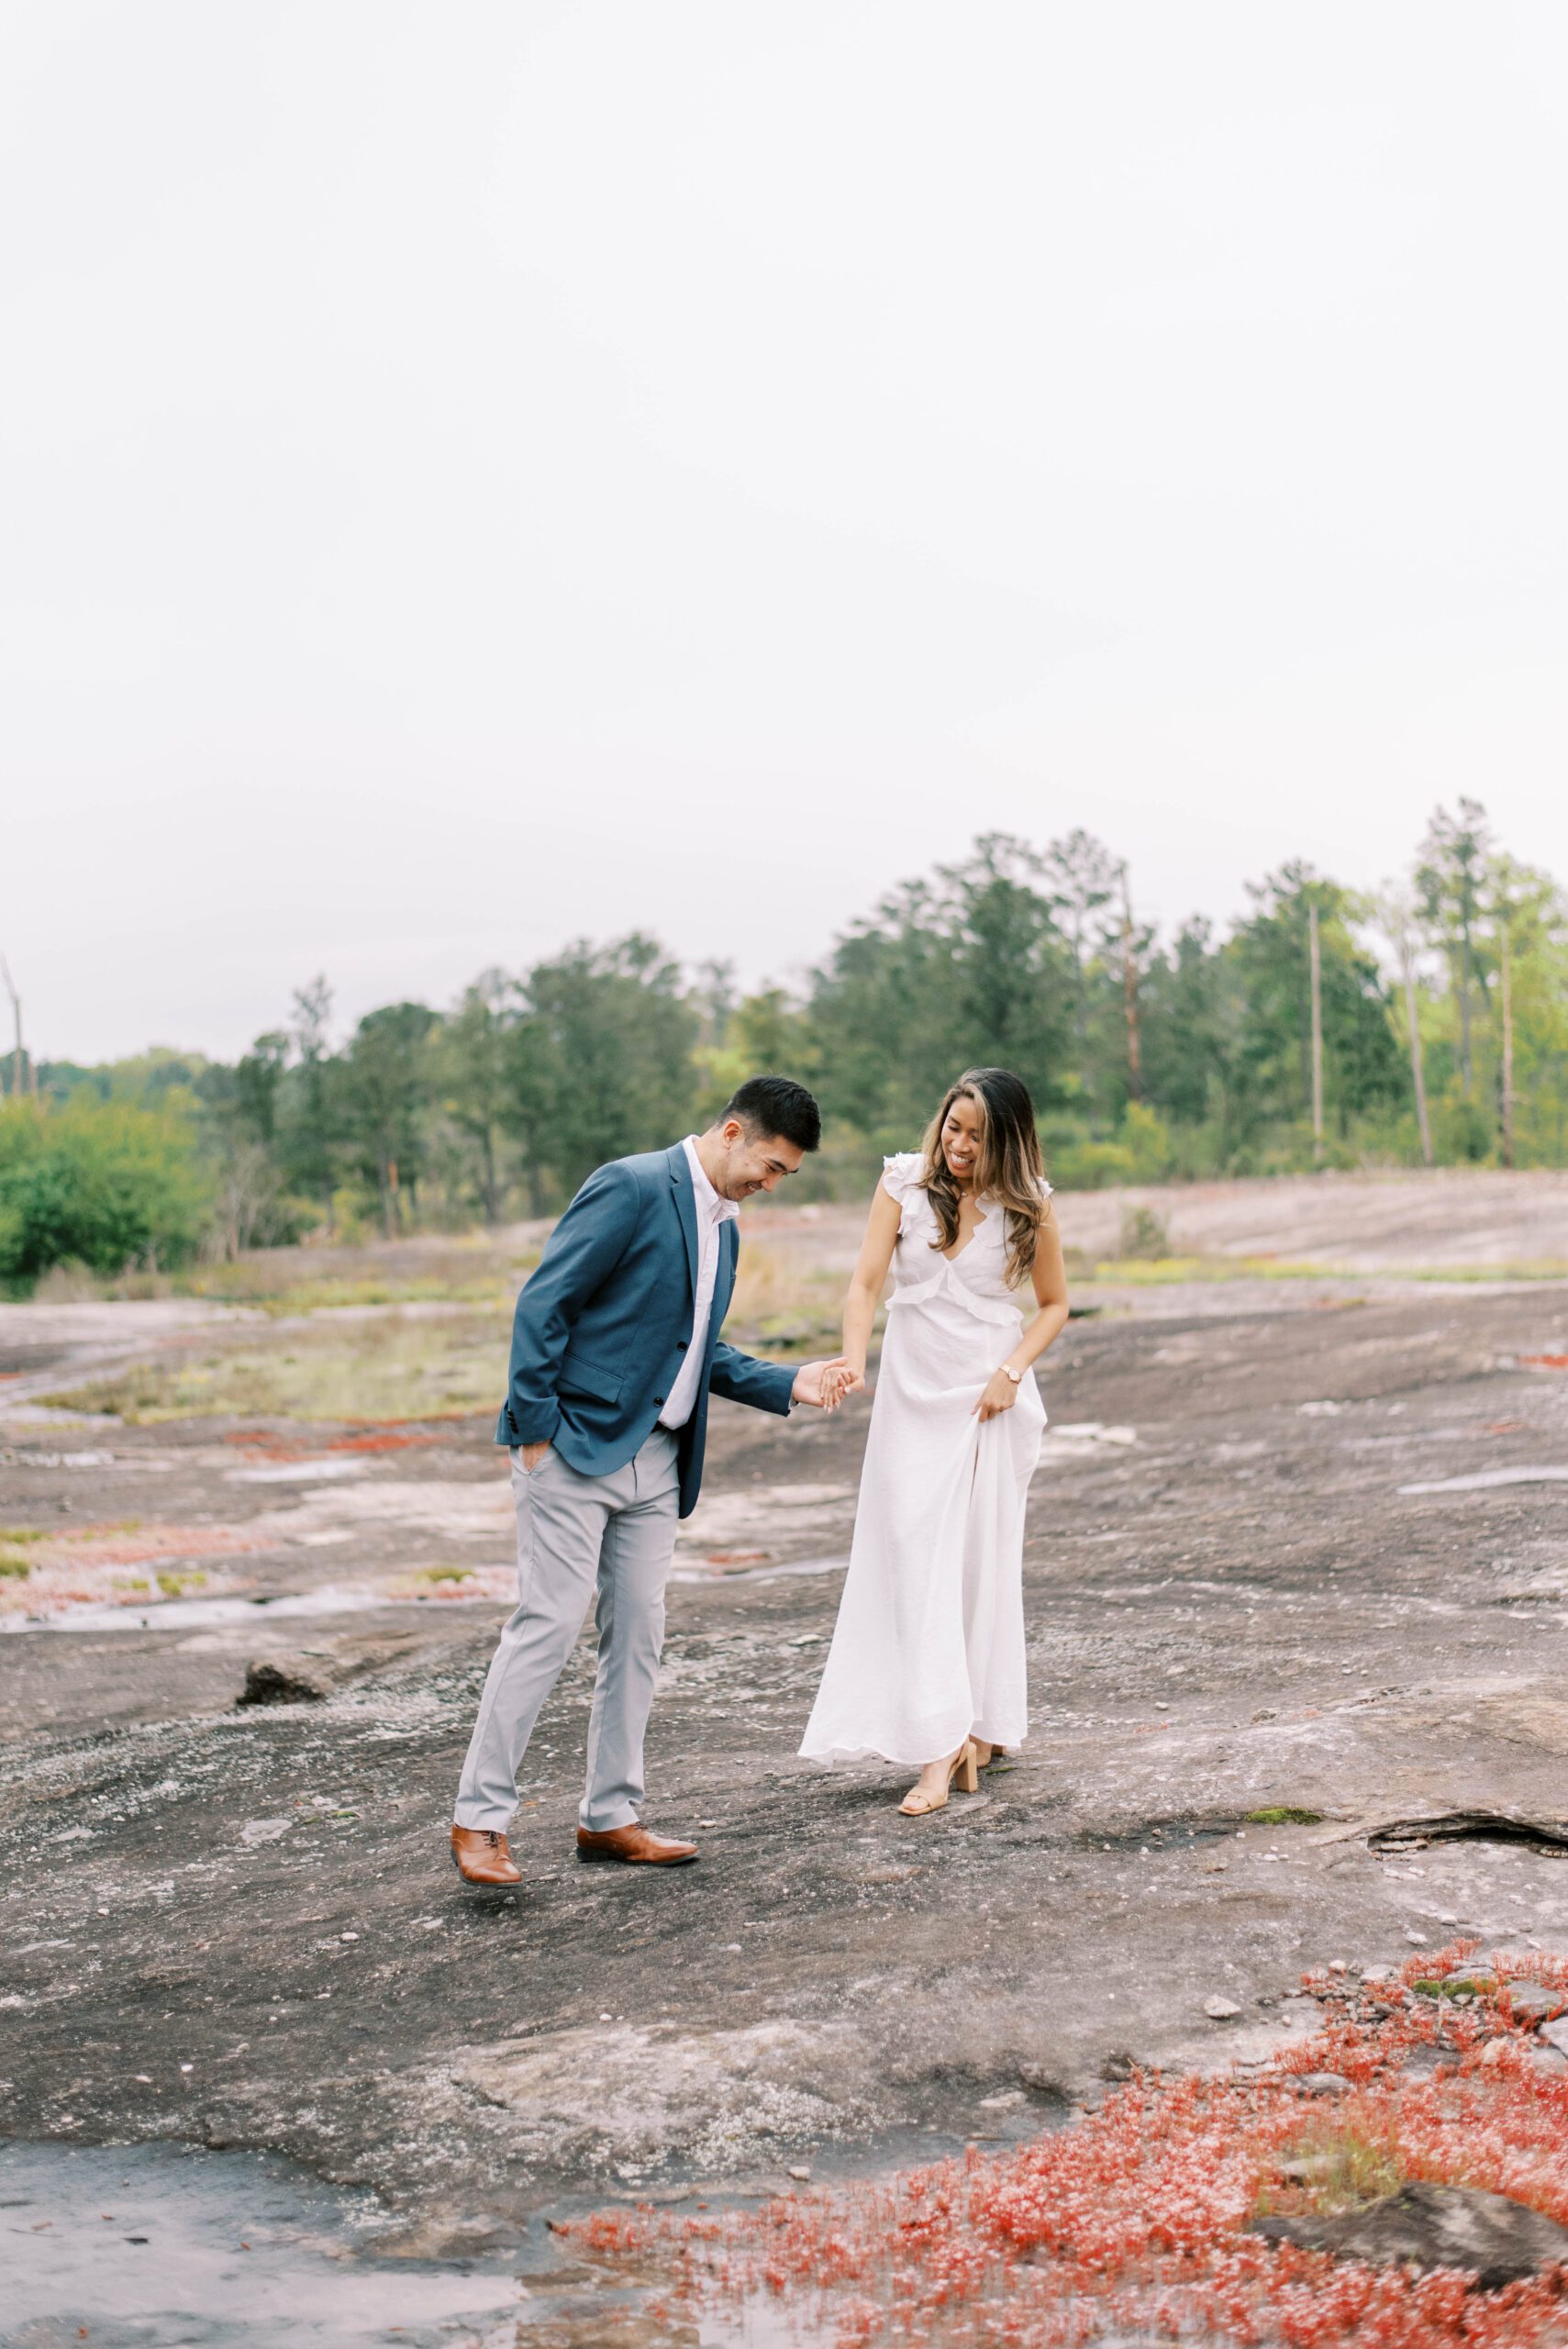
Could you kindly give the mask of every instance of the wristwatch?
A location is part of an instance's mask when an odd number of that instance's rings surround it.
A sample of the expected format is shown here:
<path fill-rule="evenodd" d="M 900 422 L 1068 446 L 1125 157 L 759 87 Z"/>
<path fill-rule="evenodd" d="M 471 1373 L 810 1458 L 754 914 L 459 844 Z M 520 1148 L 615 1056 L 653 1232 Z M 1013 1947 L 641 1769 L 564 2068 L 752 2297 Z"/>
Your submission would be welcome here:
<path fill-rule="evenodd" d="M 1004 1374 L 1015 1386 L 1021 1386 L 1022 1373 L 1014 1370 L 1005 1363 L 1001 1367 Z"/>

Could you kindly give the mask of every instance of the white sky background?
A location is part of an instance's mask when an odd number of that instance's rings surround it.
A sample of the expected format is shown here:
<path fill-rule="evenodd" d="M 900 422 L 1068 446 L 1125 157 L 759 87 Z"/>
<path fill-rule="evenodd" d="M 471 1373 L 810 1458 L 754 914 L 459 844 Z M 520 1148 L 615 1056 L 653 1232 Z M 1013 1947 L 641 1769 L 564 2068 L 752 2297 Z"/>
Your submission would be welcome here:
<path fill-rule="evenodd" d="M 1568 12 L 1555 0 L 928 4 L 282 0 L 14 0 L 0 60 L 0 931 L 41 1054 L 93 1059 L 168 1041 L 231 1054 L 323 968 L 344 1020 L 403 995 L 444 1003 L 476 972 L 641 925 L 689 961 L 732 956 L 746 984 L 800 971 L 885 889 L 996 827 L 1043 840 L 1082 823 L 1130 858 L 1140 909 L 1162 921 L 1241 911 L 1245 881 L 1296 853 L 1362 886 L 1403 864 L 1436 799 L 1479 796 L 1515 853 L 1568 874 L 1568 328 L 1564 321 Z"/>

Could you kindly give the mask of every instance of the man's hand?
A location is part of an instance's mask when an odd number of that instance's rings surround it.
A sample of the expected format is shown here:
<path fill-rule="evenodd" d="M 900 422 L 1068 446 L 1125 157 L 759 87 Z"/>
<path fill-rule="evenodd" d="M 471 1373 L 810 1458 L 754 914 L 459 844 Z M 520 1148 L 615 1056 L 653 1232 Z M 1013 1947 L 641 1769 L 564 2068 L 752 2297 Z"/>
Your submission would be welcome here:
<path fill-rule="evenodd" d="M 847 1357 L 840 1356 L 828 1361 L 806 1363 L 798 1368 L 792 1390 L 792 1400 L 828 1411 L 835 1409 L 847 1393 L 864 1386 L 863 1377 L 856 1372 Z"/>
<path fill-rule="evenodd" d="M 521 1447 L 521 1454 L 525 1470 L 531 1475 L 552 1447 L 546 1442 Z"/>

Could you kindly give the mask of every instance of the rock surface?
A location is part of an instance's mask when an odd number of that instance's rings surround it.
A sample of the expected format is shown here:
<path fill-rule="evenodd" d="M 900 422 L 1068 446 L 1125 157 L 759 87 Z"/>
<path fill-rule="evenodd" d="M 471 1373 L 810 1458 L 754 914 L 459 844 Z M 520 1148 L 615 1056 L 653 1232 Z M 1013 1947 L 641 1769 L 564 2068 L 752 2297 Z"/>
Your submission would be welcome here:
<path fill-rule="evenodd" d="M 778 1420 L 718 1406 L 710 1448 L 712 1518 L 689 1520 L 649 1742 L 650 1825 L 698 1839 L 700 1865 L 679 1872 L 577 1868 L 572 1848 L 595 1653 L 586 1633 L 540 1722 L 512 1842 L 525 1876 L 517 1897 L 465 1888 L 445 1848 L 451 1796 L 506 1598 L 239 1623 L 186 1612 L 171 1629 L 25 1631 L 0 1639 L 0 1872 L 6 1943 L 0 2132 L 82 2142 L 164 2139 L 277 2148 L 423 2211 L 528 2213 L 563 2195 L 922 2155 L 1030 2135 L 1129 2067 L 1266 2061 L 1319 2019 L 1298 1977 L 1331 1957 L 1368 1970 L 1465 1937 L 1521 1957 L 1568 1946 L 1568 1867 L 1485 1822 L 1561 1815 L 1563 1761 L 1541 1741 L 1542 1707 L 1568 1679 L 1568 1579 L 1561 1567 L 1559 1486 L 1404 1494 L 1436 1475 L 1568 1455 L 1568 1381 L 1517 1367 L 1523 1354 L 1563 1351 L 1568 1296 L 1546 1285 L 1496 1292 L 1290 1281 L 1112 1294 L 1101 1319 L 1073 1324 L 1046 1370 L 1048 1408 L 1065 1425 L 1136 1431 L 1136 1442 L 1063 1442 L 1043 1461 L 1031 1501 L 1025 1580 L 1034 1731 L 1024 1751 L 931 1820 L 898 1817 L 906 1773 L 807 1770 L 794 1758 L 835 1617 L 867 1410 Z M 150 1520 L 197 1534 L 217 1511 L 259 1545 L 237 1556 L 255 1597 L 357 1591 L 504 1563 L 505 1468 L 478 1420 L 445 1423 L 328 1486 L 232 1481 L 235 1428 L 204 1422 L 8 1433 L 0 1451 L 0 1523 Z M 325 1649 L 334 1684 L 316 1700 L 235 1707 L 250 1665 Z M 1475 1833 L 1380 1857 L 1368 1824 L 1451 1814 L 1481 1823 Z M 708 1568 L 740 1526 L 762 1562 Z M 325 1451 L 331 1431 L 293 1426 L 268 1438 Z"/>
<path fill-rule="evenodd" d="M 1473 2273 L 1481 2289 L 1495 2289 L 1568 2262 L 1568 2230 L 1512 2198 L 1471 2188 L 1415 2182 L 1362 2210 L 1335 2216 L 1263 2218 L 1253 2222 L 1248 2231 L 1268 2239 L 1384 2266 L 1407 2266 L 1422 2271 L 1446 2267 Z"/>
<path fill-rule="evenodd" d="M 308 1648 L 284 1649 L 253 1659 L 247 1664 L 243 1687 L 235 1703 L 239 1707 L 321 1701 L 355 1680 L 384 1670 L 417 1651 L 420 1642 L 415 1634 L 393 1632 L 371 1637 L 350 1633 Z"/>

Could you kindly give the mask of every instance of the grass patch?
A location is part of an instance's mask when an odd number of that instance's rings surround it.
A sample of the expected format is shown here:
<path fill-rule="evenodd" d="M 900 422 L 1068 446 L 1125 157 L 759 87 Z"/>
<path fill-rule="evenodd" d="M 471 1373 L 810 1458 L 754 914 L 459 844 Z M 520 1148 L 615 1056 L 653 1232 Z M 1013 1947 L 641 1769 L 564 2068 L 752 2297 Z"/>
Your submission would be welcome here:
<path fill-rule="evenodd" d="M 25 1579 L 30 1575 L 32 1562 L 26 1553 L 28 1547 L 47 1539 L 45 1530 L 37 1528 L 0 1527 L 0 1578 Z"/>
<path fill-rule="evenodd" d="M 518 1267 L 511 1278 L 485 1277 L 456 1284 L 427 1277 L 393 1278 L 373 1275 L 357 1279 L 339 1277 L 264 1290 L 237 1286 L 191 1291 L 213 1300 L 254 1306 L 274 1318 L 294 1317 L 335 1309 L 420 1304 L 492 1306 L 511 1303 L 532 1264 Z"/>
<path fill-rule="evenodd" d="M 1421 1267 L 1401 1272 L 1397 1276 L 1423 1282 L 1472 1283 L 1492 1281 L 1568 1281 L 1568 1261 L 1545 1259 L 1499 1264 L 1476 1264 L 1452 1266 Z"/>
<path fill-rule="evenodd" d="M 1127 1285 L 1155 1286 L 1196 1282 L 1334 1280 L 1371 1277 L 1340 1266 L 1272 1257 L 1239 1257 L 1197 1255 L 1149 1258 L 1120 1257 L 1096 1260 L 1087 1277 Z"/>
<path fill-rule="evenodd" d="M 179 1598 L 189 1591 L 204 1588 L 208 1578 L 206 1573 L 200 1570 L 159 1572 L 155 1577 L 158 1588 L 164 1598 L 172 1599 Z"/>
<path fill-rule="evenodd" d="M 431 1304 L 495 1307 L 510 1303 L 540 1256 L 538 1246 L 481 1233 L 445 1237 L 428 1235 L 400 1241 L 252 1251 L 234 1263 L 198 1266 L 173 1277 L 174 1291 L 215 1302 L 257 1307 L 273 1316 L 307 1314 L 337 1308 Z"/>
<path fill-rule="evenodd" d="M 804 1252 L 765 1235 L 754 1240 L 748 1231 L 724 1332 L 730 1342 L 759 1347 L 769 1353 L 816 1352 L 837 1353 L 840 1341 L 842 1306 L 848 1277 L 843 1272 L 815 1263 Z"/>
<path fill-rule="evenodd" d="M 1396 2191 L 1405 2181 L 1394 2143 L 1350 2125 L 1329 2125 L 1307 2132 L 1281 2151 L 1276 2162 L 1279 2181 L 1270 2180 L 1261 2188 L 1254 2208 L 1258 2216 L 1280 2214 L 1307 2208 L 1327 2216 L 1358 2209 Z"/>
<path fill-rule="evenodd" d="M 1296 1825 L 1309 1826 L 1321 1823 L 1323 1814 L 1312 1809 L 1291 1806 L 1269 1806 L 1245 1814 L 1247 1823 L 1272 1826 Z"/>
<path fill-rule="evenodd" d="M 395 1310 L 368 1321 L 320 1322 L 274 1332 L 248 1329 L 208 1338 L 198 1348 L 174 1351 L 46 1398 L 55 1408 L 111 1414 L 129 1425 L 149 1425 L 192 1418 L 233 1417 L 334 1421 L 451 1419 L 496 1408 L 505 1392 L 510 1314 L 457 1307 L 449 1313 L 405 1317 Z"/>
<path fill-rule="evenodd" d="M 1318 1280 L 1473 1284 L 1497 1281 L 1568 1282 L 1568 1261 L 1545 1260 L 1494 1264 L 1410 1266 L 1392 1264 L 1372 1267 L 1356 1267 L 1283 1258 L 1204 1255 L 1144 1258 L 1124 1256 L 1099 1259 L 1076 1276 L 1127 1285 L 1150 1286 L 1250 1280 L 1268 1282 Z"/>
<path fill-rule="evenodd" d="M 1499 1986 L 1496 1976 L 1488 1968 L 1472 1968 L 1443 1976 L 1418 1976 L 1411 1984 L 1412 1990 L 1420 1995 L 1433 1998 L 1473 1998 L 1496 1995 Z"/>

